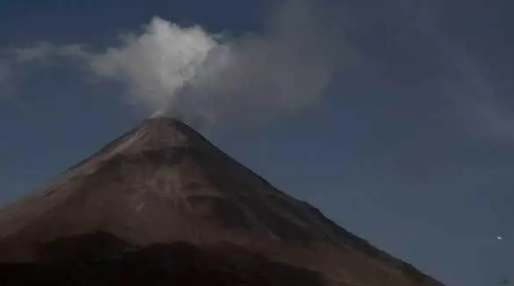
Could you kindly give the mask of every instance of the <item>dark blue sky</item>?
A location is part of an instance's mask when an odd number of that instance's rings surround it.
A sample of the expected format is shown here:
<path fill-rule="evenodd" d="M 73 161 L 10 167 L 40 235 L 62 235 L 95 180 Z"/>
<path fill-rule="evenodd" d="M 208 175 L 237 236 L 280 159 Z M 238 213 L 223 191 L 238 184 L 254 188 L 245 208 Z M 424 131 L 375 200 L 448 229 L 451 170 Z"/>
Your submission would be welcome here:
<path fill-rule="evenodd" d="M 511 17 L 514 6 L 513 1 L 435 0 L 428 4 L 421 0 L 367 1 L 330 1 L 320 2 L 338 11 L 337 25 L 346 42 L 355 51 L 356 63 L 339 70 L 322 100 L 314 107 L 289 117 L 285 116 L 264 127 L 218 129 L 207 134 L 217 145 L 283 190 L 312 203 L 341 225 L 448 284 L 458 286 L 493 285 L 514 274 L 514 92 L 514 23 Z M 16 68 L 16 76 L 0 82 L 0 202 L 4 204 L 32 190 L 136 124 L 144 117 L 119 99 L 124 91 L 119 86 L 93 83 L 83 80 L 83 73 L 69 64 Z M 210 32 L 228 32 L 232 35 L 260 31 L 266 14 L 262 1 L 208 0 L 88 1 L 63 0 L 29 1 L 2 0 L 0 5 L 0 68 L 3 60 L 9 60 L 9 50 L 45 41 L 57 45 L 80 43 L 99 50 L 114 45 L 121 34 L 139 29 L 155 16 L 187 26 L 197 23 Z"/>

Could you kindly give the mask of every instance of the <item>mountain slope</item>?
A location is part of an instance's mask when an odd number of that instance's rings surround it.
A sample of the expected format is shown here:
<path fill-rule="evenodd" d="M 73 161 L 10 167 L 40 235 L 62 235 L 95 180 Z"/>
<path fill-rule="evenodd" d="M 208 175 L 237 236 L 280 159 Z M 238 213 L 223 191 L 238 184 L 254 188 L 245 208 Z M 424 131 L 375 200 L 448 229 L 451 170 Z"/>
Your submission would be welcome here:
<path fill-rule="evenodd" d="M 211 144 L 191 128 L 179 121 L 162 118 L 148 119 L 92 156 L 72 167 L 44 188 L 0 211 L 0 264 L 0 279 L 14 283 L 23 277 L 39 277 L 58 285 L 59 273 L 74 273 L 80 277 L 95 277 L 93 285 L 104 283 L 122 283 L 119 277 L 131 277 L 137 264 L 156 265 L 140 276 L 151 277 L 154 269 L 161 269 L 165 275 L 154 283 L 194 283 L 184 277 L 220 277 L 221 285 L 247 285 L 257 281 L 264 285 L 301 285 L 361 285 L 442 285 L 407 264 L 388 255 L 336 225 L 307 203 L 297 200 L 278 190 Z M 169 259 L 182 261 L 189 266 L 178 272 Z M 242 281 L 234 280 L 240 273 L 248 273 Z M 85 269 L 81 275 L 74 272 L 78 268 Z M 94 263 L 83 266 L 91 258 Z M 297 273 L 288 278 L 286 273 Z M 22 273 L 37 273 L 28 276 Z M 260 277 L 267 273 L 272 276 Z"/>

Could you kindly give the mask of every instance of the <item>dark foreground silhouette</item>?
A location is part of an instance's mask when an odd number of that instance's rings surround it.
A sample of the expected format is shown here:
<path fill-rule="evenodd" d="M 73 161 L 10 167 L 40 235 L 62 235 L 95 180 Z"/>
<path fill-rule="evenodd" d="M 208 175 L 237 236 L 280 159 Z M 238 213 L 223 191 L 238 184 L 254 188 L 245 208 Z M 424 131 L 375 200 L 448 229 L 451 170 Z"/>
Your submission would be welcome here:
<path fill-rule="evenodd" d="M 285 286 L 312 286 L 325 285 L 321 276 L 314 272 L 271 261 L 255 253 L 231 244 L 217 245 L 216 247 L 200 248 L 189 243 L 181 242 L 169 245 L 155 245 L 136 249 L 126 242 L 106 233 L 96 234 L 58 240 L 41 247 L 41 261 L 33 263 L 0 264 L 0 286 L 21 285 L 93 285 L 97 286 L 108 285 L 144 286 L 161 285 L 247 285 L 264 286 L 268 285 Z"/>

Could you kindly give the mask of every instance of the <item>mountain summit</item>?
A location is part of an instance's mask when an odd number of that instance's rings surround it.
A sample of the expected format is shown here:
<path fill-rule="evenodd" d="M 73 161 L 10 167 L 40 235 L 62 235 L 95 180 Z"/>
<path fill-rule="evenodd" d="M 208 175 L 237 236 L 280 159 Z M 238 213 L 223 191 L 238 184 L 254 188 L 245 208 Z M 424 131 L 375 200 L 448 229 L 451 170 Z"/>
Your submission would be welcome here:
<path fill-rule="evenodd" d="M 397 286 L 442 285 L 409 265 L 386 254 L 327 219 L 319 210 L 280 191 L 211 144 L 197 132 L 180 121 L 163 118 L 149 119 L 103 148 L 97 153 L 67 170 L 46 186 L 0 211 L 0 285 L 124 285 L 344 285 L 352 286 L 393 285 Z"/>

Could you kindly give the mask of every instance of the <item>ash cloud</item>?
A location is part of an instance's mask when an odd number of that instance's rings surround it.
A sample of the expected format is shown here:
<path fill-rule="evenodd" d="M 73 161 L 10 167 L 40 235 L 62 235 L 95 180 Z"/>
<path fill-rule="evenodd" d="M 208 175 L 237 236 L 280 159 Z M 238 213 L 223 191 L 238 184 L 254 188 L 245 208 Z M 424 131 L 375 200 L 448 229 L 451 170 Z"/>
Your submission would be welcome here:
<path fill-rule="evenodd" d="M 399 0 L 395 2 L 401 12 L 396 11 L 395 5 L 383 5 L 384 11 L 359 19 L 358 15 L 369 14 L 368 5 L 362 4 L 361 12 L 348 13 L 329 0 L 277 0 L 266 2 L 272 6 L 259 32 L 243 34 L 239 37 L 229 37 L 225 34 L 212 33 L 199 26 L 183 27 L 156 16 L 139 31 L 121 35 L 118 44 L 104 49 L 92 49 L 86 44 L 57 45 L 49 42 L 40 42 L 32 46 L 12 49 L 0 56 L 0 95 L 10 93 L 20 81 L 26 68 L 47 68 L 61 60 L 72 60 L 75 67 L 84 70 L 87 82 L 118 82 L 123 89 L 121 93 L 125 101 L 146 115 L 178 117 L 196 125 L 224 122 L 264 122 L 277 117 L 291 114 L 316 105 L 322 98 L 340 68 L 347 70 L 360 66 L 351 73 L 367 70 L 360 76 L 365 83 L 378 84 L 372 74 L 382 69 L 404 86 L 414 88 L 417 94 L 424 94 L 424 98 L 431 98 L 434 94 L 426 94 L 423 83 L 453 102 L 457 120 L 472 132 L 476 131 L 511 141 L 514 136 L 512 131 L 513 113 L 503 106 L 507 100 L 497 92 L 486 67 L 476 60 L 475 56 L 443 29 L 438 21 L 438 10 L 423 2 Z M 349 24 L 354 25 L 352 43 L 348 42 L 342 29 Z M 405 47 L 392 31 L 404 31 L 410 40 Z M 385 27 L 377 27 L 369 18 L 377 18 Z M 388 22 L 395 17 L 407 22 Z M 409 26 L 405 31 L 396 26 Z M 352 36 L 352 26 L 346 32 Z M 344 19 L 349 15 L 355 18 Z"/>
<path fill-rule="evenodd" d="M 321 2 L 306 0 L 287 0 L 274 3 L 261 33 L 255 34 L 249 33 L 237 38 L 230 38 L 223 35 L 212 34 L 197 26 L 184 28 L 156 16 L 142 33 L 123 35 L 121 45 L 109 48 L 100 53 L 89 53 L 79 45 L 72 50 L 68 47 L 68 56 L 75 56 L 84 60 L 92 72 L 100 79 L 118 81 L 126 87 L 129 102 L 156 116 L 162 115 L 178 117 L 189 121 L 210 123 L 224 120 L 265 119 L 286 113 L 294 112 L 313 104 L 322 97 L 336 70 L 348 56 L 349 50 L 342 35 L 330 21 L 336 19 L 329 15 Z"/>
<path fill-rule="evenodd" d="M 167 109 L 167 113 L 178 114 L 182 117 L 191 116 L 208 121 L 230 118 L 264 118 L 268 115 L 275 116 L 295 112 L 313 104 L 322 97 L 336 70 L 349 55 L 350 48 L 346 46 L 342 34 L 337 33 L 323 17 L 323 11 L 309 1 L 286 1 L 272 13 L 263 33 L 259 35 L 247 35 L 220 45 L 210 52 L 201 69 L 196 73 L 195 78 L 178 93 L 176 99 Z"/>
<path fill-rule="evenodd" d="M 137 109 L 149 115 L 178 117 L 188 121 L 207 124 L 222 121 L 243 121 L 250 119 L 265 121 L 276 116 L 293 113 L 318 102 L 331 81 L 335 71 L 350 57 L 350 49 L 336 24 L 340 15 L 334 15 L 328 8 L 331 1 L 297 0 L 281 0 L 267 3 L 270 9 L 260 33 L 248 33 L 236 38 L 221 34 L 210 33 L 199 26 L 183 27 L 156 16 L 141 31 L 121 35 L 118 45 L 94 52 L 86 44 L 58 45 L 46 42 L 41 42 L 31 47 L 12 49 L 10 57 L 10 67 L 53 63 L 58 60 L 72 60 L 82 69 L 86 68 L 88 80 L 91 76 L 97 81 L 118 82 L 124 90 L 125 100 Z M 0 81 L 6 73 L 12 69 L 0 67 Z"/>

